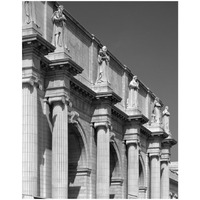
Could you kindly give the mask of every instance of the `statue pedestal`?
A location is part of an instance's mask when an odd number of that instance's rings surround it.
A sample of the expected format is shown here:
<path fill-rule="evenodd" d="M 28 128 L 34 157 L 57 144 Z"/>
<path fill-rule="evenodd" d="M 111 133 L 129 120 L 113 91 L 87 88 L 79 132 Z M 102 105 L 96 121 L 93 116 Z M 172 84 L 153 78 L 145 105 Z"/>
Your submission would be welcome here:
<path fill-rule="evenodd" d="M 34 34 L 39 34 L 41 37 L 42 35 L 40 28 L 37 26 L 39 25 L 37 25 L 33 22 L 29 23 L 31 24 L 27 24 L 23 25 L 22 30 L 22 36 Z"/>
<path fill-rule="evenodd" d="M 132 107 L 126 109 L 126 113 L 129 115 L 136 115 L 141 114 L 141 111 L 136 107 L 134 107 L 130 108 Z"/>
<path fill-rule="evenodd" d="M 70 54 L 69 56 L 69 50 L 68 52 L 65 48 L 61 47 L 63 48 L 59 48 L 57 47 L 55 51 L 53 53 L 49 53 L 46 57 L 50 60 L 58 60 L 67 58 L 71 58 Z"/>
<path fill-rule="evenodd" d="M 91 88 L 97 93 L 103 93 L 112 92 L 113 91 L 111 87 L 111 84 L 107 81 L 105 82 L 97 83 Z"/>

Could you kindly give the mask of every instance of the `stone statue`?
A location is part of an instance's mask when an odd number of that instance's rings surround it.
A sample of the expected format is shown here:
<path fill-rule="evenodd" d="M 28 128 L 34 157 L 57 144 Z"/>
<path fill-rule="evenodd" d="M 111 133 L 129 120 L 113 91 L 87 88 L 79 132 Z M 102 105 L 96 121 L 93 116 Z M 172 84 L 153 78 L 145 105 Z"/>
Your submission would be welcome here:
<path fill-rule="evenodd" d="M 161 122 L 161 109 L 160 111 L 161 107 L 161 103 L 160 105 L 159 100 L 157 96 L 154 101 L 154 105 L 152 113 L 152 117 L 151 121 L 152 123 L 156 123 L 160 124 Z"/>
<path fill-rule="evenodd" d="M 137 80 L 137 76 L 133 76 L 133 77 L 130 83 L 129 84 L 129 96 L 127 102 L 127 108 L 137 108 L 138 106 L 138 96 L 139 82 Z"/>
<path fill-rule="evenodd" d="M 31 22 L 34 22 L 36 25 L 36 21 L 35 8 L 35 2 L 33 1 L 24 1 L 23 3 L 22 1 L 23 9 L 23 13 L 24 17 L 23 17 L 24 19 L 23 24 L 31 24 Z"/>
<path fill-rule="evenodd" d="M 72 103 L 73 102 L 69 101 L 68 114 L 68 122 L 74 124 L 78 124 L 77 118 L 78 120 L 79 117 L 79 113 L 73 110 L 72 109 Z"/>
<path fill-rule="evenodd" d="M 99 71 L 97 79 L 96 83 L 97 81 L 97 83 L 106 82 L 108 81 L 107 76 L 108 67 L 110 59 L 110 58 L 107 54 L 107 48 L 108 47 L 104 46 L 100 49 L 98 57 L 99 68 Z"/>
<path fill-rule="evenodd" d="M 139 82 L 137 80 L 137 76 L 133 76 L 133 78 L 130 83 L 129 86 L 129 87 L 137 90 L 138 88 L 139 90 Z"/>
<path fill-rule="evenodd" d="M 169 126 L 169 120 L 170 116 L 169 118 L 170 114 L 168 110 L 169 108 L 167 105 L 163 111 L 163 119 L 162 117 L 163 121 L 163 125 L 164 129 L 167 133 L 170 133 Z"/>
<path fill-rule="evenodd" d="M 66 17 L 64 16 L 63 11 L 64 8 L 61 4 L 58 8 L 58 10 L 54 12 L 51 19 L 52 19 L 53 25 L 53 32 L 52 43 L 56 48 L 65 47 L 64 42 L 64 25 L 66 21 Z"/>

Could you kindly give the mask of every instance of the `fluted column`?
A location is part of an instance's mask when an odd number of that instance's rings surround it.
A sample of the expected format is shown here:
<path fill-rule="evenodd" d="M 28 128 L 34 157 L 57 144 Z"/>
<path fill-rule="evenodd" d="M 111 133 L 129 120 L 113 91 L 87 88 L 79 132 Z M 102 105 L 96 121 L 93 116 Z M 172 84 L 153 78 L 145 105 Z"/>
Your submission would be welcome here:
<path fill-rule="evenodd" d="M 151 199 L 159 199 L 160 197 L 160 163 L 159 154 L 150 154 L 150 162 L 151 170 L 150 168 L 151 174 Z"/>
<path fill-rule="evenodd" d="M 63 199 L 69 198 L 68 197 L 68 111 L 65 98 L 63 97 L 55 97 L 49 99 L 49 103 L 53 103 L 53 108 L 52 117 L 53 125 L 52 144 L 52 198 Z"/>
<path fill-rule="evenodd" d="M 95 123 L 94 126 L 97 130 L 97 170 L 96 181 L 97 179 L 96 186 L 96 197 L 99 199 L 109 199 L 109 192 L 110 182 L 109 184 L 110 178 L 110 165 L 109 167 L 110 161 L 110 138 L 109 127 L 107 122 L 98 122 L 100 123 Z"/>
<path fill-rule="evenodd" d="M 138 198 L 139 188 L 139 158 L 138 149 L 138 145 L 137 141 L 126 141 L 126 143 L 128 147 L 128 197 L 129 199 L 133 199 Z"/>
<path fill-rule="evenodd" d="M 169 199 L 169 169 L 168 162 L 166 159 L 165 161 L 161 161 L 161 169 L 162 173 L 161 176 L 161 198 L 164 199 Z"/>
<path fill-rule="evenodd" d="M 25 196 L 38 196 L 37 186 L 38 176 L 38 117 L 37 96 L 37 86 L 38 86 L 37 82 L 35 78 L 30 77 L 25 79 L 23 79 L 23 89 L 22 93 L 23 99 L 23 124 L 22 137 L 23 141 L 22 146 L 22 193 Z"/>

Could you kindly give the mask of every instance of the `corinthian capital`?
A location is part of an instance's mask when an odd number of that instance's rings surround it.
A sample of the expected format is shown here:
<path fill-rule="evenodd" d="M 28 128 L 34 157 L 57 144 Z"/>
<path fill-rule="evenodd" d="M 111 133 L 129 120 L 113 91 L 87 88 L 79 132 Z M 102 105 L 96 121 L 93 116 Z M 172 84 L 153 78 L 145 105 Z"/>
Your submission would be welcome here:
<path fill-rule="evenodd" d="M 28 84 L 32 86 L 36 86 L 37 87 L 41 90 L 43 89 L 41 81 L 38 77 L 34 77 L 32 76 L 30 77 L 26 77 L 22 79 L 22 84 Z"/>

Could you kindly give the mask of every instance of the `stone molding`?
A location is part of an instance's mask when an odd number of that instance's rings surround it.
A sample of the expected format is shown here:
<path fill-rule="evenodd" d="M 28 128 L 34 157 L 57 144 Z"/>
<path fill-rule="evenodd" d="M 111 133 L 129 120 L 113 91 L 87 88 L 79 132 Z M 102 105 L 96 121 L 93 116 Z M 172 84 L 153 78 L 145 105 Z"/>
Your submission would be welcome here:
<path fill-rule="evenodd" d="M 63 69 L 69 72 L 72 76 L 76 76 L 78 74 L 82 73 L 83 69 L 82 67 L 81 67 L 73 61 L 72 62 L 71 58 L 64 58 L 66 59 L 52 60 L 52 62 L 49 66 L 49 71 L 59 70 L 63 70 Z"/>
<path fill-rule="evenodd" d="M 38 79 L 40 78 L 34 77 L 26 77 L 22 79 L 22 84 L 29 84 L 29 85 L 38 87 L 40 90 L 43 90 L 42 83 L 41 85 L 41 80 Z"/>
<path fill-rule="evenodd" d="M 86 168 L 82 167 L 84 168 L 80 168 L 74 169 L 75 168 L 70 168 L 70 165 L 69 167 L 69 173 L 76 174 L 76 176 L 90 176 L 92 169 Z"/>
<path fill-rule="evenodd" d="M 31 49 L 36 51 L 40 53 L 39 54 L 47 55 L 49 53 L 54 51 L 55 49 L 55 47 L 47 41 L 41 36 L 37 34 L 29 34 L 31 35 L 26 35 L 22 37 L 22 47 L 23 53 L 27 52 L 28 49 Z"/>
<path fill-rule="evenodd" d="M 69 98 L 68 98 L 64 96 L 59 96 L 57 97 L 49 97 L 48 100 L 49 104 L 52 104 L 56 102 L 60 102 L 63 103 L 64 106 L 65 104 L 68 105 L 69 105 L 70 101 Z"/>
<path fill-rule="evenodd" d="M 157 153 L 156 151 L 154 152 L 150 152 L 148 153 L 149 157 L 154 157 L 152 156 L 159 157 L 160 159 L 161 154 L 160 153 L 160 149 Z"/>
<path fill-rule="evenodd" d="M 112 178 L 111 179 L 111 184 L 110 182 L 111 186 L 122 186 L 124 180 L 121 178 L 115 177 L 117 178 L 114 177 Z"/>
<path fill-rule="evenodd" d="M 73 91 L 77 92 L 80 95 L 85 99 L 89 99 L 87 100 L 92 101 L 95 99 L 96 93 L 88 87 L 86 86 L 82 83 L 73 77 L 72 77 L 70 81 L 70 90 Z"/>
<path fill-rule="evenodd" d="M 103 122 L 94 122 L 94 128 L 102 127 L 102 126 L 107 128 L 105 129 L 110 129 L 111 131 L 112 127 L 111 122 L 107 121 Z"/>

